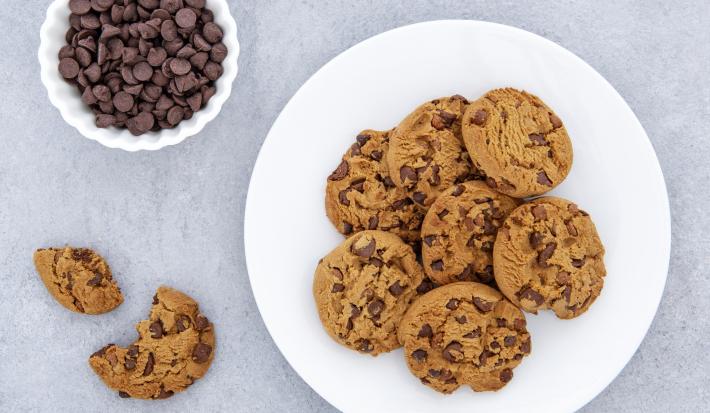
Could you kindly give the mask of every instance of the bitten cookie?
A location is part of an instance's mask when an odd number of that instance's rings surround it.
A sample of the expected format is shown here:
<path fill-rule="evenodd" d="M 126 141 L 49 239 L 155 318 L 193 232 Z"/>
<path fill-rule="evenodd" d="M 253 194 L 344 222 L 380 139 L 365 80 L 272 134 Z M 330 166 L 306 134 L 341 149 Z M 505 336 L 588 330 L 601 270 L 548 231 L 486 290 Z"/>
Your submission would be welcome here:
<path fill-rule="evenodd" d="M 121 397 L 131 397 L 143 399 L 164 399 L 184 390 L 207 372 L 214 357 L 215 336 L 213 324 L 199 312 L 198 304 L 190 297 L 174 289 L 161 286 L 154 297 L 149 319 L 139 322 L 136 327 L 140 338 L 127 348 L 109 344 L 92 355 L 88 360 L 92 368 L 108 387 L 118 391 Z"/>
<path fill-rule="evenodd" d="M 518 206 L 519 202 L 515 199 L 494 191 L 481 181 L 469 181 L 452 187 L 443 192 L 432 205 L 428 211 L 422 227 L 422 247 L 423 265 L 425 273 L 439 284 L 446 284 L 457 281 L 474 281 L 494 285 L 492 251 L 498 229 L 503 223 L 508 214 Z"/>
<path fill-rule="evenodd" d="M 491 90 L 481 98 L 469 105 L 463 118 L 462 130 L 464 142 L 476 165 L 487 177 L 486 182 L 492 187 L 505 194 L 520 198 L 543 194 L 561 183 L 569 173 L 572 165 L 573 153 L 571 141 L 561 120 L 542 100 L 531 94 L 511 88 Z"/>
<path fill-rule="evenodd" d="M 439 287 L 416 300 L 405 315 L 399 328 L 399 338 L 404 347 L 405 358 L 410 370 L 424 384 L 442 393 L 451 393 L 463 385 L 468 385 L 475 391 L 499 390 L 513 378 L 513 370 L 531 350 L 530 336 L 526 329 L 525 315 L 497 291 L 483 284 L 468 282 L 459 282 Z"/>
<path fill-rule="evenodd" d="M 494 248 L 494 272 L 498 286 L 508 299 L 528 312 L 535 313 L 539 310 L 552 309 L 559 318 L 567 319 L 576 317 L 586 311 L 602 290 L 606 273 L 604 262 L 604 248 L 590 217 L 573 203 L 563 199 L 551 197 L 543 197 L 521 206 L 511 213 L 499 231 Z"/>
<path fill-rule="evenodd" d="M 420 229 L 423 213 L 408 197 L 404 190 L 396 186 L 390 177 L 385 158 L 389 145 L 389 132 L 366 130 L 358 135 L 356 141 L 342 158 L 341 163 L 328 178 L 326 189 L 326 213 L 339 232 L 347 235 L 365 230 L 382 230 L 391 232 L 410 242 L 420 239 Z"/>
<path fill-rule="evenodd" d="M 103 258 L 90 249 L 65 247 L 61 248 L 38 249 L 34 254 L 33 258 L 35 266 L 47 289 L 58 302 L 71 311 L 88 314 L 101 314 L 111 311 L 123 302 L 123 296 L 116 282 L 113 278 L 110 268 Z"/>
<path fill-rule="evenodd" d="M 364 231 L 350 237 L 320 261 L 315 272 L 313 284 L 313 291 L 319 315 L 324 328 L 334 340 L 347 347 L 373 356 L 399 347 L 396 330 L 402 317 L 423 281 L 423 274 L 411 247 L 394 234 L 380 231 Z"/>
<path fill-rule="evenodd" d="M 397 186 L 403 188 L 416 204 L 426 209 L 432 204 L 442 191 L 454 184 L 478 177 L 463 143 L 461 132 L 461 120 L 468 103 L 462 96 L 456 95 L 451 97 L 436 99 L 421 105 L 403 120 L 391 134 L 390 143 L 387 159 L 391 178 Z"/>

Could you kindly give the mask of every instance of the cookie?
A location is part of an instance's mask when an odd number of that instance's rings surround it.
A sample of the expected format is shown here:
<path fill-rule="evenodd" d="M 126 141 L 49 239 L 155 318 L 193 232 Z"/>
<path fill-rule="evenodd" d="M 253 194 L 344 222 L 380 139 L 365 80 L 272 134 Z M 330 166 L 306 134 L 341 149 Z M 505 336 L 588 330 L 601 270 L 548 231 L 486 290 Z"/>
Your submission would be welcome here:
<path fill-rule="evenodd" d="M 406 361 L 411 372 L 424 384 L 442 393 L 451 393 L 463 385 L 469 385 L 475 392 L 499 390 L 513 378 L 513 370 L 531 350 L 531 340 L 526 328 L 525 315 L 497 291 L 486 285 L 470 282 L 457 282 L 437 288 L 416 300 L 404 316 L 398 331 L 399 339 L 403 346 Z"/>
<path fill-rule="evenodd" d="M 511 88 L 491 90 L 481 98 L 469 105 L 463 117 L 462 131 L 465 144 L 477 167 L 487 176 L 486 181 L 490 186 L 505 194 L 520 198 L 539 195 L 549 191 L 561 183 L 568 174 L 572 166 L 573 154 L 571 141 L 561 120 L 542 100 L 531 94 Z"/>
<path fill-rule="evenodd" d="M 136 327 L 140 337 L 126 349 L 111 343 L 89 357 L 89 365 L 108 387 L 117 391 L 121 397 L 130 397 L 142 399 L 164 399 L 184 390 L 196 380 L 204 376 L 209 368 L 214 356 L 215 338 L 214 326 L 206 317 L 199 312 L 198 304 L 190 297 L 174 289 L 162 285 L 154 297 L 149 319 L 139 322 Z"/>
<path fill-rule="evenodd" d="M 101 314 L 111 311 L 123 302 L 123 296 L 116 282 L 113 278 L 110 268 L 103 258 L 90 249 L 65 247 L 59 248 L 38 249 L 34 254 L 33 258 L 36 269 L 49 292 L 62 305 L 72 311 L 87 314 Z"/>
<path fill-rule="evenodd" d="M 424 291 L 430 286 L 423 284 L 423 274 L 412 248 L 395 235 L 387 232 L 367 230 L 351 236 L 320 261 L 315 272 L 313 284 L 313 292 L 320 319 L 326 331 L 337 342 L 354 350 L 374 356 L 398 348 L 397 326 L 420 286 Z"/>
<path fill-rule="evenodd" d="M 507 298 L 527 312 L 535 313 L 539 310 L 552 309 L 559 318 L 565 319 L 574 318 L 585 312 L 598 296 L 602 290 L 606 273 L 604 262 L 604 248 L 590 217 L 573 203 L 564 199 L 552 197 L 542 197 L 521 206 L 511 213 L 499 231 L 494 247 L 494 273 L 499 288 Z"/>
<path fill-rule="evenodd" d="M 342 158 L 340 164 L 328 178 L 326 189 L 326 214 L 340 233 L 347 235 L 365 230 L 382 230 L 392 232 L 410 243 L 420 238 L 420 229 L 423 213 L 408 197 L 404 190 L 396 186 L 390 177 L 385 157 L 389 147 L 389 132 L 366 130 L 358 134 L 356 141 Z"/>
<path fill-rule="evenodd" d="M 508 214 L 518 206 L 519 202 L 515 199 L 499 193 L 491 189 L 482 181 L 470 181 L 450 187 L 443 192 L 430 207 L 424 220 L 422 228 L 422 247 L 423 267 L 426 274 L 439 284 L 446 284 L 458 281 L 473 281 L 488 284 L 494 284 L 492 250 L 498 229 L 503 223 Z"/>
<path fill-rule="evenodd" d="M 398 187 L 403 188 L 416 204 L 427 210 L 442 191 L 454 184 L 478 177 L 463 143 L 461 132 L 461 119 L 469 101 L 461 96 L 457 95 L 452 97 L 436 99 L 419 106 L 398 125 L 392 133 L 387 158 L 391 178 Z"/>

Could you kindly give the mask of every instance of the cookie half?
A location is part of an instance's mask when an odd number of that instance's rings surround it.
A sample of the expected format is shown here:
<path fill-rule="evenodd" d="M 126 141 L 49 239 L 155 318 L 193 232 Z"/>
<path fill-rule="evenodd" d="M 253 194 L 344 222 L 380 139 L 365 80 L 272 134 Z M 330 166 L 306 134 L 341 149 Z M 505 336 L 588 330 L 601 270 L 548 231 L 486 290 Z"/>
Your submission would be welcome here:
<path fill-rule="evenodd" d="M 327 180 L 325 205 L 327 215 L 338 231 L 345 235 L 366 230 L 382 230 L 394 233 L 409 242 L 419 239 L 423 212 L 415 206 L 404 190 L 396 186 L 390 177 L 385 157 L 389 147 L 389 131 L 385 132 L 370 130 L 366 130 L 357 135 L 356 141 L 342 158 L 341 162 Z"/>
<path fill-rule="evenodd" d="M 490 189 L 486 184 L 480 181 L 470 181 L 452 186 L 441 194 L 432 205 L 428 211 L 422 227 L 422 247 L 423 267 L 426 274 L 439 284 L 446 284 L 458 281 L 471 281 L 494 285 L 492 250 L 497 232 L 507 216 L 519 205 L 519 201 Z"/>
<path fill-rule="evenodd" d="M 38 249 L 34 254 L 33 259 L 36 268 L 47 289 L 58 302 L 71 311 L 88 314 L 100 314 L 108 312 L 119 306 L 123 301 L 123 296 L 116 282 L 113 278 L 110 268 L 102 257 L 90 249 L 65 247 L 59 248 Z"/>
<path fill-rule="evenodd" d="M 492 187 L 505 194 L 519 198 L 539 195 L 549 191 L 561 183 L 567 176 L 572 166 L 573 154 L 572 144 L 562 121 L 541 99 L 529 93 L 511 88 L 491 90 L 482 97 L 469 105 L 464 115 L 462 130 L 464 142 L 476 165 L 487 176 L 486 182 Z"/>
<path fill-rule="evenodd" d="M 411 246 L 407 245 L 396 235 L 381 231 L 364 231 L 350 237 L 320 261 L 315 272 L 313 284 L 313 292 L 320 319 L 325 329 L 334 340 L 347 347 L 373 356 L 398 348 L 397 327 L 402 317 L 423 281 L 423 274 Z"/>
<path fill-rule="evenodd" d="M 204 376 L 209 368 L 214 356 L 215 340 L 214 326 L 199 310 L 198 304 L 190 297 L 174 289 L 161 286 L 154 297 L 149 319 L 139 322 L 136 327 L 140 337 L 126 349 L 111 343 L 89 357 L 89 365 L 108 387 L 117 391 L 121 397 L 130 397 L 142 399 L 163 399 L 185 390 L 196 380 Z"/>
<path fill-rule="evenodd" d="M 553 197 L 542 197 L 521 206 L 511 213 L 499 232 L 494 248 L 494 272 L 498 286 L 508 299 L 528 312 L 535 313 L 539 310 L 552 309 L 559 318 L 567 319 L 576 317 L 585 312 L 599 295 L 603 287 L 606 273 L 604 262 L 604 249 L 594 224 L 589 215 L 570 201 Z"/>
<path fill-rule="evenodd" d="M 404 347 L 405 358 L 411 372 L 424 384 L 442 393 L 451 393 L 463 385 L 468 385 L 475 391 L 499 390 L 513 378 L 513 370 L 531 350 L 531 340 L 526 328 L 525 315 L 497 291 L 486 285 L 470 282 L 459 282 L 442 286 L 417 299 L 407 312 L 399 328 L 399 338 Z"/>
<path fill-rule="evenodd" d="M 456 95 L 451 97 L 436 99 L 419 106 L 398 125 L 392 133 L 387 158 L 391 178 L 398 187 L 403 188 L 414 202 L 425 209 L 429 207 L 442 191 L 454 184 L 479 177 L 473 167 L 463 143 L 461 132 L 461 121 L 468 102 L 464 97 Z"/>

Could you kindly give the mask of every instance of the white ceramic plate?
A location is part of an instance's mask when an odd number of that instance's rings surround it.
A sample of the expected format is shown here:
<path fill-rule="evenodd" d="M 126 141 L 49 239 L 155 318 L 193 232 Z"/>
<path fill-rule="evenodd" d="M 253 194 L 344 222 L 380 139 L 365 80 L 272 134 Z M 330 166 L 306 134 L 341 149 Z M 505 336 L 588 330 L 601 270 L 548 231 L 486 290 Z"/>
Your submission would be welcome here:
<path fill-rule="evenodd" d="M 636 351 L 654 316 L 664 288 L 670 252 L 670 214 L 664 180 L 653 149 L 639 121 L 613 87 L 579 57 L 542 37 L 511 27 L 475 21 L 437 21 L 404 27 L 373 37 L 344 52 L 322 68 L 293 97 L 274 124 L 262 148 L 252 176 L 245 216 L 245 245 L 249 274 L 256 300 L 269 332 L 290 364 L 314 390 L 340 410 L 351 412 L 397 411 L 416 412 L 572 412 L 587 403 L 612 381 Z M 504 86 L 522 88 L 538 95 L 551 106 L 564 121 L 574 144 L 575 160 L 570 176 L 552 193 L 575 201 L 591 214 L 607 250 L 606 261 L 608 274 L 602 294 L 587 313 L 572 321 L 561 321 L 548 313 L 528 317 L 534 351 L 514 372 L 514 380 L 497 393 L 475 393 L 464 387 L 448 397 L 428 389 L 409 373 L 400 350 L 375 358 L 350 351 L 329 339 L 319 321 L 311 292 L 312 276 L 318 260 L 343 240 L 325 217 L 324 190 L 326 179 L 361 128 L 388 129 L 420 103 L 436 97 L 458 93 L 474 99 L 490 89 Z"/>
<path fill-rule="evenodd" d="M 96 127 L 94 114 L 81 100 L 81 96 L 76 87 L 66 82 L 58 72 L 58 51 L 65 43 L 65 33 L 69 27 L 69 14 L 68 0 L 55 0 L 48 6 L 46 19 L 41 28 L 40 35 L 41 41 L 37 56 L 41 66 L 41 79 L 47 90 L 50 101 L 59 110 L 62 117 L 66 122 L 77 129 L 83 136 L 111 148 L 118 148 L 128 151 L 157 150 L 166 146 L 178 144 L 185 139 L 198 133 L 212 120 L 218 115 L 223 105 L 229 97 L 238 71 L 238 58 L 240 51 L 237 35 L 237 25 L 231 14 L 227 0 L 207 0 L 207 7 L 214 12 L 214 20 L 223 30 L 223 42 L 228 49 L 228 55 L 222 63 L 223 74 L 215 83 L 216 93 L 204 108 L 194 114 L 192 118 L 182 122 L 174 128 L 155 132 L 149 132 L 138 137 L 134 136 L 126 129 Z"/>

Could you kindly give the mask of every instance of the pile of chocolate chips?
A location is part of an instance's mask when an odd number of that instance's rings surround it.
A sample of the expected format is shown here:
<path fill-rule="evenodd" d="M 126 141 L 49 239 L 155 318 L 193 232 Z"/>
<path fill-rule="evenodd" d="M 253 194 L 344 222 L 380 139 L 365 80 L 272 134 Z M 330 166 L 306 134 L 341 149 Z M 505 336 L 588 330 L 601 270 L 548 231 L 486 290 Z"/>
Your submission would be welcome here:
<path fill-rule="evenodd" d="M 59 51 L 59 73 L 69 82 L 77 85 L 84 103 L 90 106 L 96 115 L 96 126 L 103 128 L 113 126 L 127 129 L 135 135 L 174 127 L 205 106 L 216 91 L 214 83 L 223 73 L 222 63 L 228 52 L 222 41 L 223 30 L 213 22 L 213 13 L 205 7 L 206 0 L 69 0 L 71 28 L 66 33 L 67 44 Z"/>

